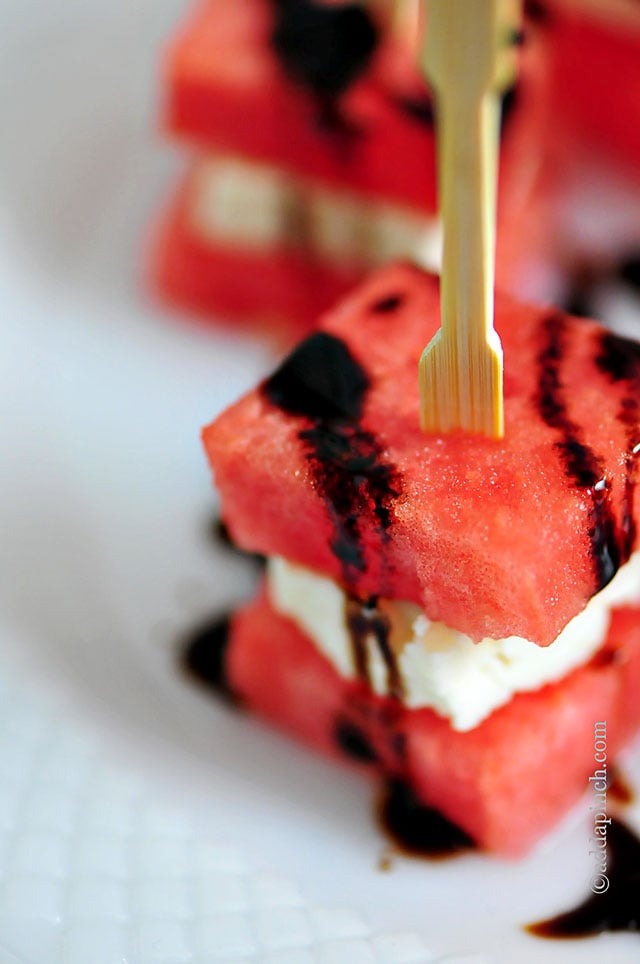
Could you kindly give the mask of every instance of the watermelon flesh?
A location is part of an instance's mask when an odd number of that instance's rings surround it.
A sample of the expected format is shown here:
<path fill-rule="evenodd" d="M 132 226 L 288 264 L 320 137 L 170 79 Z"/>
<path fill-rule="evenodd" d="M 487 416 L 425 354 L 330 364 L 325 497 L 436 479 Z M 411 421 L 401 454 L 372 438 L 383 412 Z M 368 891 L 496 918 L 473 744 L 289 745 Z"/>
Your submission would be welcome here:
<path fill-rule="evenodd" d="M 391 204 L 432 220 L 436 208 L 434 139 L 430 96 L 407 48 L 378 28 L 379 43 L 338 94 L 309 89 L 275 53 L 272 42 L 276 4 L 268 0 L 206 0 L 195 8 L 167 49 L 164 65 L 164 123 L 169 132 L 196 149 L 198 158 L 153 243 L 151 278 L 164 297 L 200 311 L 243 320 L 274 318 L 296 322 L 300 332 L 380 261 L 378 257 L 359 259 L 355 251 L 330 259 L 318 249 L 313 236 L 286 243 L 277 241 L 257 251 L 254 243 L 232 244 L 203 233 L 197 217 L 199 169 L 221 157 L 235 157 L 286 172 L 305 186 L 345 192 L 360 203 Z M 546 75 L 542 46 L 533 40 L 522 49 L 519 85 L 503 131 L 498 242 L 498 274 L 510 288 L 524 282 L 526 259 L 541 252 L 546 212 L 538 192 L 539 150 L 547 114 Z M 409 237 L 404 248 L 393 255 L 421 259 Z M 304 220 L 304 207 L 296 216 Z"/>
<path fill-rule="evenodd" d="M 595 152 L 637 179 L 640 168 L 640 13 L 630 4 L 617 0 L 594 11 L 582 5 L 559 0 L 548 4 L 548 15 L 543 26 L 548 39 L 551 85 L 554 92 L 554 141 L 559 141 L 569 153 Z"/>
<path fill-rule="evenodd" d="M 436 809 L 469 834 L 480 847 L 506 857 L 519 857 L 532 847 L 585 792 L 594 769 L 594 721 L 607 720 L 607 751 L 609 760 L 640 726 L 640 609 L 620 609 L 613 614 L 607 641 L 597 657 L 565 678 L 534 693 L 518 695 L 473 730 L 462 733 L 452 729 L 449 722 L 428 709 L 405 709 L 396 701 L 374 695 L 360 683 L 342 678 L 294 623 L 275 612 L 264 592 L 234 616 L 226 657 L 227 682 L 248 708 L 318 751 L 347 761 L 365 771 L 405 780 L 422 803 Z M 357 733 L 359 746 L 355 759 L 341 735 L 348 731 L 352 742 Z"/>
<path fill-rule="evenodd" d="M 204 430 L 203 437 L 230 532 L 240 547 L 266 555 L 276 555 L 337 580 L 356 598 L 379 597 L 416 602 L 428 616 L 477 640 L 517 635 L 546 646 L 613 576 L 635 548 L 638 505 L 636 489 L 639 425 L 640 348 L 591 323 L 498 296 L 495 314 L 505 353 L 505 438 L 499 442 L 458 432 L 443 436 L 426 435 L 420 430 L 417 366 L 420 353 L 438 327 L 438 279 L 409 265 L 395 265 L 378 273 L 322 321 L 319 332 L 303 342 L 268 381 L 241 399 Z"/>

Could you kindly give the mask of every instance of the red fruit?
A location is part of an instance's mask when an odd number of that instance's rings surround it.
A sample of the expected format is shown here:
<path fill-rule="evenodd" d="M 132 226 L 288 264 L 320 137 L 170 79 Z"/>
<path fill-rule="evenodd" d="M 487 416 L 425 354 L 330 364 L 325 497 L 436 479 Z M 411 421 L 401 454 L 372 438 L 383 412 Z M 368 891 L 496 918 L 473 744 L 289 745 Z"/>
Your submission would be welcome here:
<path fill-rule="evenodd" d="M 430 617 L 477 639 L 518 635 L 547 646 L 626 559 L 635 545 L 638 504 L 635 489 L 638 456 L 631 451 L 640 439 L 640 349 L 590 322 L 569 317 L 555 310 L 525 306 L 504 297 L 497 298 L 496 325 L 502 337 L 505 360 L 505 437 L 500 442 L 455 431 L 447 436 L 427 435 L 420 430 L 417 367 L 420 354 L 439 324 L 437 279 L 402 264 L 378 273 L 324 320 L 320 333 L 303 343 L 267 384 L 249 393 L 204 430 L 203 438 L 222 499 L 223 514 L 236 541 L 249 550 L 281 556 L 339 580 L 361 598 L 372 595 L 417 602 Z"/>
<path fill-rule="evenodd" d="M 640 680 L 640 609 L 626 609 L 614 614 L 607 642 L 596 658 L 561 681 L 533 693 L 517 695 L 470 732 L 457 732 L 431 709 L 408 710 L 393 701 L 367 693 L 363 686 L 343 679 L 292 622 L 274 612 L 264 594 L 234 616 L 227 658 L 227 679 L 249 708 L 315 749 L 356 762 L 367 746 L 377 755 L 377 762 L 365 768 L 406 779 L 421 802 L 435 808 L 469 834 L 482 848 L 507 856 L 519 856 L 540 839 L 587 790 L 594 770 L 594 722 L 606 720 L 609 760 L 640 724 L 640 703 L 636 697 Z M 355 757 L 346 751 L 345 733 L 358 740 Z"/>

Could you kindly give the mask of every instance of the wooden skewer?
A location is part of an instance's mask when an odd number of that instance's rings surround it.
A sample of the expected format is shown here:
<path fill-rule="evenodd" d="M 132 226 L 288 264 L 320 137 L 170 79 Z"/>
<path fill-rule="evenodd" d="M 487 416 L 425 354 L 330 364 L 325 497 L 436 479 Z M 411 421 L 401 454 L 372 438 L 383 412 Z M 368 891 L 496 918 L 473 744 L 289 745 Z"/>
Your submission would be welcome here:
<path fill-rule="evenodd" d="M 499 65 L 498 49 L 500 0 L 429 0 L 424 63 L 436 94 L 439 200 L 444 232 L 441 289 L 441 328 L 423 352 L 420 362 L 421 424 L 427 432 L 447 432 L 458 428 L 495 437 L 503 436 L 502 347 L 493 326 L 493 296 L 495 269 L 495 236 L 499 103 L 494 87 Z"/>

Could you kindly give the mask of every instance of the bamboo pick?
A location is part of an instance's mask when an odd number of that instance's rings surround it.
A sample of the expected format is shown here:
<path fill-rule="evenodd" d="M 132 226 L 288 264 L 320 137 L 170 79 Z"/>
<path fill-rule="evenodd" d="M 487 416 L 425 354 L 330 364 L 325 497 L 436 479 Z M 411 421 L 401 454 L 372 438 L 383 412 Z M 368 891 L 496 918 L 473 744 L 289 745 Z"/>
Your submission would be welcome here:
<path fill-rule="evenodd" d="M 499 65 L 498 48 L 500 0 L 429 0 L 425 60 L 426 71 L 436 91 L 439 198 L 444 231 L 441 289 L 441 328 L 423 352 L 419 367 L 422 429 L 429 432 L 446 432 L 459 428 L 497 438 L 503 435 L 502 347 L 493 326 L 493 293 L 495 270 L 495 228 L 499 102 L 494 87 Z"/>

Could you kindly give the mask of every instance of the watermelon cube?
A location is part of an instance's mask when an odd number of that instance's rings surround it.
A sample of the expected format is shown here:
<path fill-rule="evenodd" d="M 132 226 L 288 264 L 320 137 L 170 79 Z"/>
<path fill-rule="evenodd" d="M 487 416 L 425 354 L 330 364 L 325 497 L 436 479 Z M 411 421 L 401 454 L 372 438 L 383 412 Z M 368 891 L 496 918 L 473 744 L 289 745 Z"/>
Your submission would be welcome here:
<path fill-rule="evenodd" d="M 579 797 L 593 764 L 593 720 L 607 719 L 613 749 L 625 743 L 640 724 L 634 693 L 640 679 L 640 578 L 636 553 L 638 510 L 636 490 L 640 444 L 640 347 L 590 322 L 497 296 L 495 317 L 505 352 L 505 436 L 500 442 L 456 431 L 446 435 L 424 434 L 419 426 L 418 358 L 439 324 L 438 278 L 402 263 L 378 273 L 321 321 L 319 328 L 290 354 L 272 375 L 204 429 L 203 437 L 230 532 L 241 547 L 271 557 L 262 595 L 233 618 L 226 661 L 229 682 L 247 705 L 321 750 L 336 755 L 345 751 L 344 733 L 355 734 L 367 766 L 407 782 L 419 800 L 442 811 L 484 847 L 507 855 L 525 852 Z M 508 666 L 508 688 L 495 696 Z M 543 675 L 532 675 L 531 661 L 545 667 Z M 553 793 L 547 788 L 547 773 L 554 773 Z M 532 750 L 544 741 L 545 757 Z M 468 705 L 483 705 L 470 717 Z"/>
<path fill-rule="evenodd" d="M 521 856 L 533 847 L 584 794 L 593 770 L 594 721 L 606 720 L 608 756 L 610 760 L 640 726 L 640 705 L 636 697 L 640 683 L 640 608 L 617 610 L 613 615 L 607 640 L 599 656 L 558 682 L 531 693 L 520 693 L 471 731 L 459 732 L 430 709 L 407 709 L 366 690 L 362 685 L 342 678 L 292 620 L 280 616 L 263 593 L 234 616 L 226 656 L 226 677 L 229 686 L 252 712 L 319 752 L 371 774 L 406 780 L 421 803 L 435 809 L 463 830 L 484 850 L 509 858 Z"/>
<path fill-rule="evenodd" d="M 638 411 L 639 348 L 590 322 L 562 315 L 557 309 L 525 306 L 499 294 L 495 314 L 505 353 L 505 438 L 499 441 L 454 432 L 446 436 L 425 435 L 419 427 L 418 358 L 439 325 L 438 279 L 409 265 L 395 265 L 376 274 L 322 321 L 319 333 L 301 344 L 270 380 L 239 401 L 204 430 L 204 441 L 233 538 L 247 550 L 283 557 L 344 582 L 357 596 L 380 595 L 416 602 L 430 618 L 462 631 L 476 640 L 517 635 L 546 646 L 612 576 L 635 544 Z M 300 519 L 305 521 L 305 537 L 300 539 Z"/>

